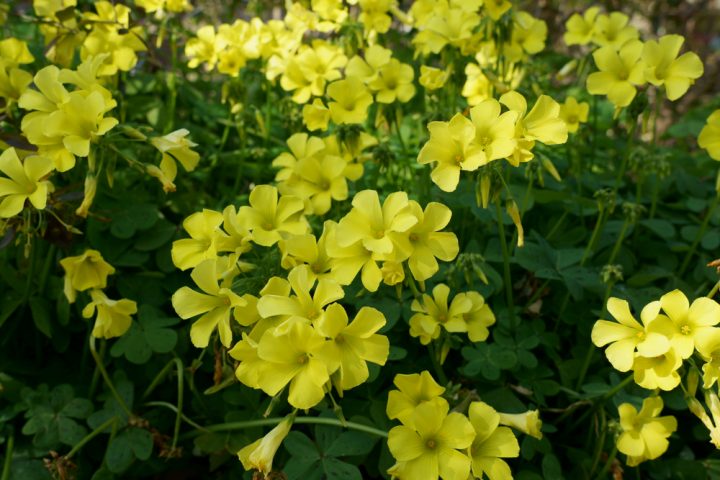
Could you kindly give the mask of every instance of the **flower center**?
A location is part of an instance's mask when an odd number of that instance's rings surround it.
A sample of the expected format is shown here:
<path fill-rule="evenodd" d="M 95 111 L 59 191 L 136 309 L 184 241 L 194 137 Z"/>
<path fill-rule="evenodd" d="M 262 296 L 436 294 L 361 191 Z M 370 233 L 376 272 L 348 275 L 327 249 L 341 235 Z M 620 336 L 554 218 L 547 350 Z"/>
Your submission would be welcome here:
<path fill-rule="evenodd" d="M 384 237 L 385 235 L 385 231 L 383 230 L 378 230 L 374 232 L 374 236 L 376 239 L 380 239 Z"/>
<path fill-rule="evenodd" d="M 431 438 L 426 441 L 426 445 L 428 449 L 433 450 L 437 447 L 437 443 L 436 440 Z"/>
<path fill-rule="evenodd" d="M 302 365 L 306 364 L 309 360 L 308 354 L 304 353 L 297 357 L 297 363 Z"/>
<path fill-rule="evenodd" d="M 411 242 L 414 243 L 418 241 L 419 239 L 419 235 L 418 237 L 417 233 L 410 233 L 409 237 L 408 237 Z"/>
<path fill-rule="evenodd" d="M 680 327 L 680 330 L 683 335 L 688 335 L 692 333 L 692 330 L 690 326 L 686 324 L 685 324 Z"/>

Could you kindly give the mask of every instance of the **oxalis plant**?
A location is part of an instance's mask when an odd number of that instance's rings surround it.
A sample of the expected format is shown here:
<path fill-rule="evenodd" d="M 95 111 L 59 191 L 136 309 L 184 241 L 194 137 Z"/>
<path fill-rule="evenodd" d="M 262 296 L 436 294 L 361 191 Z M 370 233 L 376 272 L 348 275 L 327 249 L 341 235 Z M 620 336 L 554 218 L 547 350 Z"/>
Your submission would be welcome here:
<path fill-rule="evenodd" d="M 720 103 L 716 52 L 692 35 L 691 23 L 665 19 L 719 15 L 706 4 L 699 10 L 673 2 L 628 2 L 621 11 L 573 2 L 331 0 L 226 2 L 176 0 L 95 1 L 33 0 L 0 5 L 0 480 L 73 479 L 399 479 L 412 480 L 705 479 L 720 478 L 720 304 L 720 211 Z"/>

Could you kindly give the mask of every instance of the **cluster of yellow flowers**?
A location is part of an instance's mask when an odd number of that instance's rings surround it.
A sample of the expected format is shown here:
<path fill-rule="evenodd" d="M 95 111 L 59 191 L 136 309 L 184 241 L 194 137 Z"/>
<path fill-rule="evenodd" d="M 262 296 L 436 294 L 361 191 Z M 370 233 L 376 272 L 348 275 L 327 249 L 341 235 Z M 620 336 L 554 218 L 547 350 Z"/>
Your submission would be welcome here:
<path fill-rule="evenodd" d="M 674 290 L 645 306 L 640 315 L 640 322 L 632 315 L 627 301 L 615 298 L 608 299 L 607 310 L 617 321 L 597 320 L 592 331 L 592 342 L 599 347 L 607 346 L 606 355 L 613 367 L 622 372 L 633 371 L 634 382 L 645 389 L 671 391 L 681 384 L 680 368 L 685 364 L 688 377 L 688 387 L 684 388 L 689 406 L 710 430 L 711 441 L 720 449 L 720 429 L 710 420 L 695 395 L 698 373 L 693 357 L 702 364 L 703 391 L 714 417 L 720 418 L 716 393 L 710 390 L 717 385 L 720 377 L 720 328 L 716 327 L 720 320 L 720 304 L 707 297 L 696 298 L 691 304 L 682 291 Z M 654 418 L 662 408 L 662 401 L 657 397 L 646 399 L 640 414 L 631 406 L 620 405 L 621 426 L 625 432 L 636 432 L 628 436 L 621 435 L 618 441 L 618 449 L 628 455 L 628 465 L 636 465 L 642 461 L 659 457 L 668 448 L 666 439 L 676 428 L 675 418 L 670 417 Z M 647 430 L 638 439 L 638 428 Z M 638 427 L 649 423 L 657 426 Z"/>
<path fill-rule="evenodd" d="M 391 390 L 388 397 L 387 414 L 390 419 L 396 419 L 402 423 L 389 431 L 388 446 L 397 463 L 388 470 L 393 477 L 402 480 L 434 480 L 439 477 L 445 480 L 466 480 L 470 478 L 512 479 L 510 468 L 504 459 L 519 456 L 519 446 L 515 435 L 510 427 L 538 439 L 542 438 L 541 425 L 537 410 L 516 414 L 500 413 L 483 401 L 470 402 L 467 416 L 454 409 L 451 413 L 448 401 L 442 396 L 446 389 L 436 383 L 427 370 L 418 374 L 396 375 L 394 383 L 398 390 Z"/>
<path fill-rule="evenodd" d="M 431 179 L 442 190 L 450 192 L 457 188 L 461 171 L 473 171 L 495 160 L 505 159 L 515 166 L 534 158 L 532 150 L 536 142 L 552 145 L 566 143 L 568 134 L 568 126 L 560 116 L 561 106 L 547 95 L 540 96 L 529 113 L 526 99 L 519 92 L 511 91 L 502 95 L 499 100 L 491 99 L 484 100 L 470 109 L 470 120 L 459 112 L 448 122 L 432 122 L 428 124 L 430 138 L 419 153 L 418 162 L 422 164 L 434 163 Z M 506 107 L 506 111 L 501 113 L 502 106 Z"/>
<path fill-rule="evenodd" d="M 138 61 L 136 53 L 147 50 L 143 38 L 143 31 L 141 27 L 130 27 L 130 7 L 101 0 L 93 3 L 95 12 L 79 12 L 75 10 L 76 0 L 33 0 L 34 13 L 43 21 L 40 26 L 47 48 L 46 57 L 56 64 L 67 66 L 71 64 L 78 48 L 80 49 L 80 58 L 84 61 L 91 57 L 97 57 L 102 54 L 106 54 L 95 72 L 102 76 L 113 75 L 119 71 L 130 71 Z"/>
<path fill-rule="evenodd" d="M 89 290 L 91 300 L 82 310 L 83 318 L 90 318 L 97 312 L 95 323 L 91 335 L 96 338 L 110 338 L 122 336 L 130 327 L 133 314 L 137 313 L 137 302 L 128 299 L 112 300 L 107 297 L 103 290 L 107 285 L 107 278 L 115 272 L 114 268 L 104 260 L 101 254 L 97 250 L 88 249 L 82 255 L 63 258 L 60 263 L 65 272 L 64 285 L 64 292 L 67 299 L 71 304 L 77 300 L 77 293 Z"/>
<path fill-rule="evenodd" d="M 320 238 L 313 236 L 305 216 L 306 204 L 301 197 L 293 195 L 280 195 L 276 186 L 261 185 L 254 188 L 249 197 L 249 205 L 236 210 L 234 206 L 228 206 L 223 213 L 210 210 L 196 213 L 187 218 L 183 225 L 191 238 L 176 241 L 173 245 L 172 256 L 175 265 L 182 269 L 193 269 L 192 278 L 205 294 L 202 302 L 196 299 L 189 308 L 185 299 L 188 295 L 200 295 L 186 287 L 175 294 L 173 303 L 181 318 L 191 318 L 201 313 L 206 314 L 192 326 L 191 335 L 196 346 L 205 347 L 214 328 L 219 327 L 221 341 L 226 347 L 231 344 L 230 315 L 247 302 L 247 296 L 239 297 L 231 291 L 233 278 L 253 266 L 239 261 L 241 254 L 250 250 L 252 243 L 267 247 L 278 244 L 282 255 L 282 266 L 293 271 L 300 266 L 307 266 L 311 274 L 308 278 L 327 281 L 337 286 L 350 284 L 359 275 L 366 290 L 375 291 L 382 281 L 392 286 L 405 280 L 404 261 L 415 280 L 425 281 L 440 269 L 436 259 L 451 261 L 458 253 L 457 237 L 452 233 L 440 231 L 450 222 L 451 210 L 433 201 L 424 209 L 403 192 L 391 193 L 382 204 L 375 190 L 367 190 L 357 193 L 352 202 L 353 209 L 338 222 L 326 221 Z M 271 279 L 265 287 L 270 288 L 278 282 Z"/>
<path fill-rule="evenodd" d="M 569 45 L 585 45 L 592 43 L 599 47 L 592 53 L 595 63 L 599 71 L 589 75 L 587 79 L 587 90 L 594 95 L 606 95 L 617 109 L 629 106 L 637 92 L 637 88 L 649 83 L 656 87 L 664 86 L 667 98 L 673 101 L 683 96 L 693 82 L 703 74 L 703 65 L 696 53 L 690 52 L 679 55 L 684 39 L 681 35 L 666 35 L 656 40 L 640 41 L 638 30 L 629 24 L 629 17 L 617 11 L 602 15 L 598 7 L 591 7 L 582 14 L 574 14 L 566 24 L 565 42 Z"/>

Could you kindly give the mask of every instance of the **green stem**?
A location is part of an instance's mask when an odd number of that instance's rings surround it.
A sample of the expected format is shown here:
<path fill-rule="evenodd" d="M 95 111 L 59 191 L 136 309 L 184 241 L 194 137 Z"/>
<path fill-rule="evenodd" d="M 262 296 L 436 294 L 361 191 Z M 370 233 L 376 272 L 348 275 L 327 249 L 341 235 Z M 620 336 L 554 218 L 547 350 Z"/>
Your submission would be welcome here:
<path fill-rule="evenodd" d="M 602 480 L 610 468 L 615 459 L 617 452 L 617 445 L 615 444 L 612 449 L 603 467 L 597 475 L 596 479 Z"/>
<path fill-rule="evenodd" d="M 630 223 L 629 219 L 626 218 L 621 228 L 621 230 L 618 236 L 610 256 L 607 263 L 608 265 L 612 265 L 616 258 L 623 243 L 623 240 Z"/>
<path fill-rule="evenodd" d="M 625 388 L 628 384 L 632 383 L 633 379 L 634 379 L 633 375 L 630 375 L 624 379 L 609 391 L 602 395 L 601 399 L 606 400 L 611 398 L 620 391 Z"/>
<path fill-rule="evenodd" d="M 584 380 L 592 360 L 592 357 L 595 350 L 595 346 L 591 343 L 583 361 L 576 385 L 576 390 L 579 390 Z M 615 282 L 610 281 L 608 284 L 605 291 L 603 302 L 603 310 L 602 315 L 605 315 L 607 302 Z"/>
<path fill-rule="evenodd" d="M 144 392 L 142 396 L 143 399 L 147 398 L 154 390 L 163 380 L 165 376 L 172 368 L 175 363 L 174 359 L 166 364 L 160 372 L 156 375 L 151 383 Z"/>
<path fill-rule="evenodd" d="M 181 424 L 184 395 L 184 370 L 182 362 L 177 356 L 174 361 L 177 371 L 177 387 L 178 391 L 177 396 L 177 412 L 172 443 L 171 447 L 175 450 L 179 436 Z"/>
<path fill-rule="evenodd" d="M 388 432 L 369 426 L 353 422 L 345 422 L 345 426 L 339 419 L 324 417 L 297 417 L 294 422 L 296 424 L 315 424 L 333 426 L 354 430 L 385 438 L 388 438 Z M 255 427 L 274 426 L 285 420 L 285 417 L 276 417 L 266 419 L 235 422 L 231 422 L 207 426 L 201 430 L 211 432 L 222 432 L 238 430 L 242 430 Z"/>
<path fill-rule="evenodd" d="M 595 243 L 604 223 L 605 214 L 605 210 L 599 210 L 598 215 L 590 240 L 587 245 L 583 254 L 580 264 L 580 266 L 584 266 L 585 262 L 589 259 L 590 254 L 594 248 Z"/>
<path fill-rule="evenodd" d="M 601 429 L 600 437 L 595 448 L 595 452 L 593 461 L 589 476 L 592 477 L 598 466 L 603 449 L 607 432 L 606 425 L 606 414 L 604 409 L 600 409 L 601 423 Z"/>
<path fill-rule="evenodd" d="M 431 362 L 439 381 L 440 380 L 441 385 L 448 385 L 448 379 L 445 374 L 439 359 L 440 352 L 436 352 L 433 342 L 428 344 L 429 353 Z"/>
<path fill-rule="evenodd" d="M 628 135 L 628 139 L 626 143 L 621 165 L 618 171 L 615 181 L 615 185 L 614 190 L 618 192 L 620 185 L 628 166 L 631 149 L 634 142 L 635 133 L 637 128 L 637 119 L 633 119 Z"/>
<path fill-rule="evenodd" d="M 123 399 L 117 391 L 104 366 L 101 359 L 96 350 L 95 345 L 95 339 L 91 334 L 89 341 L 90 351 L 105 382 L 115 399 L 129 418 L 132 417 L 132 413 Z"/>
<path fill-rule="evenodd" d="M 515 320 L 514 304 L 510 268 L 509 250 L 506 241 L 506 236 L 503 222 L 502 211 L 499 199 L 496 203 L 496 211 L 498 228 L 503 259 L 503 272 L 507 307 L 510 314 L 511 320 Z"/>
<path fill-rule="evenodd" d="M 10 433 L 7 444 L 6 450 L 6 454 L 3 465 L 2 476 L 0 480 L 10 480 L 10 471 L 12 463 L 13 454 L 14 446 L 14 434 Z"/>
<path fill-rule="evenodd" d="M 181 419 L 194 428 L 205 432 L 206 428 L 200 425 L 179 411 L 176 406 L 168 402 L 160 401 L 151 401 L 143 404 L 143 406 L 152 407 L 162 407 L 170 410 L 176 413 L 178 413 Z"/>
<path fill-rule="evenodd" d="M 720 192 L 718 192 L 715 197 L 706 215 L 695 239 L 684 259 L 678 273 L 678 277 L 682 277 L 690 263 L 697 249 L 697 248 L 705 234 L 711 218 L 712 218 L 720 200 Z"/>
<path fill-rule="evenodd" d="M 713 298 L 720 288 L 720 281 L 718 282 L 717 282 L 707 295 L 707 298 Z"/>
<path fill-rule="evenodd" d="M 86 444 L 109 427 L 114 425 L 118 419 L 116 416 L 114 416 L 107 420 L 88 434 L 81 440 L 76 444 L 73 447 L 64 457 L 69 460 Z"/>

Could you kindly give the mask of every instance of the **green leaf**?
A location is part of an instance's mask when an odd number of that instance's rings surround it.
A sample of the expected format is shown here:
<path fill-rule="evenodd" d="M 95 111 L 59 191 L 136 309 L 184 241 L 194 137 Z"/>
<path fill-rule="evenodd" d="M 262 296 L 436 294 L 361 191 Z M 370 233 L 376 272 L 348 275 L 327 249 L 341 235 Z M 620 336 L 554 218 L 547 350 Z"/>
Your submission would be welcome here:
<path fill-rule="evenodd" d="M 333 457 L 325 457 L 322 462 L 324 472 L 327 480 L 362 480 L 361 474 L 357 466 L 345 462 Z"/>
<path fill-rule="evenodd" d="M 43 333 L 46 337 L 51 338 L 52 334 L 50 315 L 47 300 L 37 297 L 30 298 L 30 305 L 33 321 L 37 329 Z"/>
<path fill-rule="evenodd" d="M 164 219 L 160 219 L 152 228 L 142 233 L 139 239 L 134 243 L 134 248 L 140 251 L 148 251 L 155 250 L 159 248 L 170 241 L 177 232 L 177 227 L 171 223 Z"/>
<path fill-rule="evenodd" d="M 676 234 L 676 230 L 672 223 L 665 220 L 659 219 L 645 219 L 640 221 L 640 224 L 644 226 L 660 237 L 667 240 L 674 238 Z"/>
<path fill-rule="evenodd" d="M 167 353 L 173 350 L 177 342 L 177 333 L 168 327 L 175 325 L 180 321 L 176 318 L 166 317 L 160 310 L 148 305 L 142 305 L 139 310 L 138 321 L 134 322 L 128 332 L 115 342 L 111 350 L 111 356 L 118 357 L 123 355 L 131 362 L 137 364 L 145 364 L 151 357 L 153 352 L 158 353 Z"/>
<path fill-rule="evenodd" d="M 542 462 L 542 469 L 544 478 L 548 480 L 562 480 L 563 478 L 561 466 L 557 457 L 554 454 L 544 455 Z"/>
<path fill-rule="evenodd" d="M 126 434 L 122 432 L 113 439 L 108 446 L 105 457 L 106 465 L 111 472 L 119 474 L 128 469 L 135 459 L 131 445 L 129 442 Z"/>
<path fill-rule="evenodd" d="M 283 442 L 284 447 L 292 456 L 310 460 L 310 459 L 319 460 L 320 458 L 319 452 L 315 444 L 303 433 L 295 431 L 291 431 Z"/>
<path fill-rule="evenodd" d="M 125 431 L 135 457 L 140 460 L 147 460 L 152 453 L 153 442 L 152 435 L 149 431 L 141 428 L 131 428 Z"/>
<path fill-rule="evenodd" d="M 339 435 L 325 451 L 325 455 L 336 457 L 360 455 L 365 455 L 371 451 L 375 443 L 375 439 L 369 435 L 360 432 L 352 431 L 345 431 Z"/>

